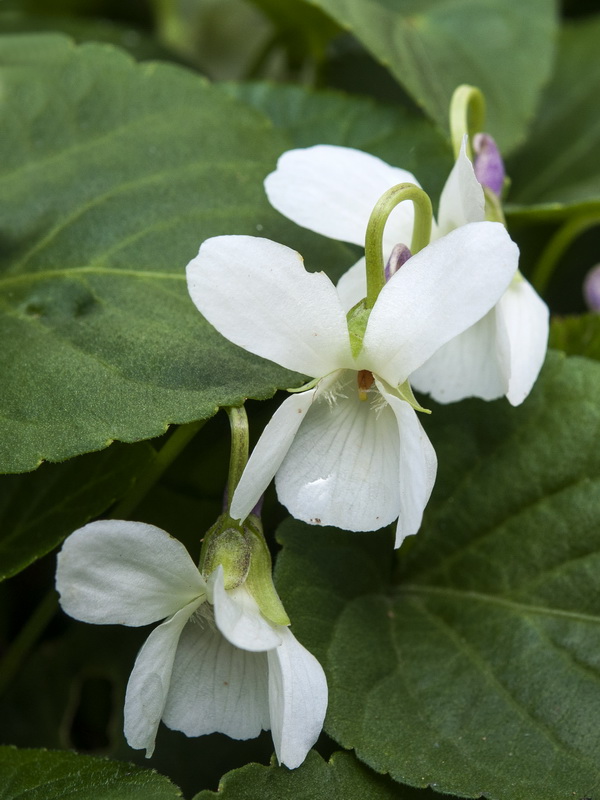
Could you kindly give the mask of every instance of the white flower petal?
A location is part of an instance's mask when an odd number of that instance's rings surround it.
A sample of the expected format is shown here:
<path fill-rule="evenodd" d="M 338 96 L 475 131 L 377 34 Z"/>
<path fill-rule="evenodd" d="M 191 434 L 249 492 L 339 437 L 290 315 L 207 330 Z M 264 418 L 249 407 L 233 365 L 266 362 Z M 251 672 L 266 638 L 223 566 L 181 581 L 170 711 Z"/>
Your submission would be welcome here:
<path fill-rule="evenodd" d="M 324 273 L 308 273 L 304 267 L 301 256 L 290 248 L 263 238 L 247 236 L 219 236 L 207 240 L 202 244 L 198 256 L 189 263 L 187 269 L 188 288 L 193 302 L 206 319 L 226 338 L 245 349 L 285 367 L 318 378 L 350 362 L 351 356 L 346 318 L 334 286 Z"/>
<path fill-rule="evenodd" d="M 279 499 L 294 517 L 312 524 L 333 525 L 347 530 L 362 531 L 379 529 L 396 519 L 399 505 L 398 472 L 398 429 L 394 415 L 389 406 L 375 407 L 380 397 L 373 387 L 367 400 L 359 401 L 356 371 L 346 371 L 329 393 L 319 396 L 307 412 L 306 417 L 276 475 L 276 486 Z"/>
<path fill-rule="evenodd" d="M 497 308 L 498 317 L 502 319 L 508 339 L 510 370 L 509 386 L 506 394 L 510 403 L 515 406 L 520 404 L 528 395 L 540 371 L 546 355 L 549 327 L 549 309 L 532 287 L 519 273 L 499 302 Z"/>
<path fill-rule="evenodd" d="M 169 692 L 173 664 L 182 630 L 195 610 L 201 605 L 202 600 L 196 600 L 180 610 L 167 621 L 160 625 L 152 632 L 139 652 L 127 686 L 124 713 L 124 731 L 128 744 L 135 749 L 146 749 L 146 758 L 153 754 L 156 734 Z"/>
<path fill-rule="evenodd" d="M 329 145 L 318 145 L 313 147 L 288 151 L 280 157 L 276 170 L 265 179 L 265 189 L 270 202 L 276 209 L 299 225 L 331 238 L 354 243 L 364 246 L 367 224 L 374 206 L 384 192 L 398 183 L 409 182 L 418 185 L 415 177 L 405 170 L 393 167 L 376 157 L 354 149 Z M 411 243 L 414 213 L 412 203 L 403 203 L 392 212 L 386 228 L 386 239 L 391 241 L 388 250 L 397 242 Z"/>
<path fill-rule="evenodd" d="M 347 312 L 362 299 L 366 297 L 367 289 L 365 259 L 364 257 L 346 271 L 340 278 L 336 286 L 343 308 Z"/>
<path fill-rule="evenodd" d="M 390 405 L 396 417 L 399 433 L 400 446 L 399 451 L 399 466 L 400 506 L 396 535 L 395 548 L 399 547 L 405 537 L 417 533 L 421 525 L 423 513 L 431 494 L 435 481 L 437 469 L 437 459 L 435 451 L 420 422 L 417 414 L 411 406 L 394 395 L 385 385 L 378 381 L 377 386 Z"/>
<path fill-rule="evenodd" d="M 206 592 L 206 584 L 184 546 L 159 528 L 144 523 L 114 520 L 103 520 L 88 524 L 67 538 L 57 559 L 56 588 L 60 595 L 60 603 L 65 612 L 76 619 L 91 623 L 141 626 L 169 616 Z"/>
<path fill-rule="evenodd" d="M 489 401 L 503 396 L 508 388 L 508 373 L 501 352 L 506 351 L 507 341 L 503 328 L 498 327 L 497 306 L 474 325 L 444 345 L 422 366 L 411 375 L 410 382 L 416 390 L 430 394 L 439 403 L 452 403 L 468 397 L 478 397 Z"/>
<path fill-rule="evenodd" d="M 293 770 L 302 763 L 321 732 L 328 703 L 328 692 L 325 674 L 317 659 L 304 648 L 287 628 L 281 628 L 282 646 L 268 652 L 269 672 L 269 702 L 272 734 L 278 761 Z"/>
<path fill-rule="evenodd" d="M 232 498 L 230 513 L 233 519 L 244 521 L 273 478 L 292 443 L 318 388 L 318 387 L 303 392 L 294 393 L 283 402 L 266 426 L 251 455 Z"/>
<path fill-rule="evenodd" d="M 444 344 L 480 319 L 494 306 L 509 284 L 516 271 L 518 263 L 518 249 L 501 223 L 481 222 L 464 225 L 429 245 L 406 262 L 382 289 L 369 318 L 361 352 L 357 360 L 360 367 L 371 370 L 393 386 L 401 384 Z"/>
<path fill-rule="evenodd" d="M 184 629 L 181 636 L 172 672 L 170 689 L 163 714 L 163 721 L 170 728 L 192 737 L 221 732 L 235 739 L 246 739 L 258 736 L 263 729 L 268 730 L 270 726 L 268 706 L 268 665 L 266 653 L 253 653 L 236 648 L 221 635 L 210 619 L 196 615 Z M 201 608 L 200 613 L 210 610 L 207 606 Z"/>
<path fill-rule="evenodd" d="M 219 566 L 208 579 L 209 593 L 212 588 L 212 600 L 216 625 L 225 638 L 234 646 L 247 651 L 256 652 L 262 652 L 276 647 L 281 643 L 281 639 L 274 627 L 261 614 L 258 605 L 247 589 L 244 584 L 232 590 L 226 590 L 224 586 L 223 567 Z"/>
<path fill-rule="evenodd" d="M 452 230 L 468 223 L 485 221 L 485 198 L 482 186 L 476 178 L 473 166 L 466 154 L 466 143 L 467 139 L 465 135 L 458 157 L 442 191 L 440 198 L 437 229 L 434 238 L 439 238 Z"/>

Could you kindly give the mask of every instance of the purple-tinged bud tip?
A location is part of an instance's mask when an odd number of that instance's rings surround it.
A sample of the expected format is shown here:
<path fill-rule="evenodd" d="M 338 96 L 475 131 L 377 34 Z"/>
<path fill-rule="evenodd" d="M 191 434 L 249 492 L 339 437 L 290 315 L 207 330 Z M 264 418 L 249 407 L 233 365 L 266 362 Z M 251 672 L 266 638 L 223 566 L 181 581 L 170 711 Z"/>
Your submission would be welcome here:
<path fill-rule="evenodd" d="M 386 283 L 412 255 L 411 251 L 405 244 L 400 243 L 395 245 L 392 251 L 385 267 L 385 277 Z"/>
<path fill-rule="evenodd" d="M 475 153 L 474 171 L 478 181 L 483 186 L 488 188 L 499 197 L 501 195 L 505 177 L 505 173 L 504 164 L 498 148 L 493 138 L 489 134 L 479 133 L 473 137 L 473 149 Z"/>
<path fill-rule="evenodd" d="M 600 264 L 598 264 L 589 270 L 584 280 L 583 287 L 583 293 L 585 301 L 589 309 L 595 312 L 600 312 Z"/>

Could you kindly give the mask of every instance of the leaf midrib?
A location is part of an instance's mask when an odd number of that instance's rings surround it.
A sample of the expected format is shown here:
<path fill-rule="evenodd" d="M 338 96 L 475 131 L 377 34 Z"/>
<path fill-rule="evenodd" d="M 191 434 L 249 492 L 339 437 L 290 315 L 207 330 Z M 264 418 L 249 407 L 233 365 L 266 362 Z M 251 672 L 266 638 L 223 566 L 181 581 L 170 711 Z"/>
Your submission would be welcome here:
<path fill-rule="evenodd" d="M 479 602 L 498 606 L 509 609 L 510 611 L 531 616 L 546 616 L 589 624 L 600 624 L 600 614 L 596 615 L 570 611 L 563 609 L 535 605 L 506 598 L 499 595 L 487 594 L 470 590 L 405 583 L 395 588 L 397 596 L 416 594 L 424 596 L 430 595 L 445 598 Z"/>

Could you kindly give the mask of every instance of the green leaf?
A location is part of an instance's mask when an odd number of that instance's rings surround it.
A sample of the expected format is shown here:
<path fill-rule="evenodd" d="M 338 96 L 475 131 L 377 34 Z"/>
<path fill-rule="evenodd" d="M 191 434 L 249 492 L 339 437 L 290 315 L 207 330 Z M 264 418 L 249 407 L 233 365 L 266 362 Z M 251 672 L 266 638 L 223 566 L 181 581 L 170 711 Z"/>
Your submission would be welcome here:
<path fill-rule="evenodd" d="M 211 800 L 216 797 L 226 800 L 313 800 L 329 800 L 336 798 L 347 800 L 432 800 L 435 795 L 405 787 L 400 788 L 387 778 L 373 773 L 348 753 L 339 752 L 332 755 L 329 762 L 325 762 L 315 751 L 311 751 L 302 765 L 294 770 L 274 766 L 266 767 L 256 764 L 250 764 L 223 776 L 218 792 L 202 791 L 192 800 Z"/>
<path fill-rule="evenodd" d="M 106 760 L 66 752 L 37 750 L 20 750 L 10 747 L 0 747 L 0 782 L 3 800 L 60 800 L 141 800 L 174 800 L 182 796 L 180 791 L 166 778 L 154 772 L 120 762 L 110 762 Z"/>
<path fill-rule="evenodd" d="M 600 361 L 600 315 L 595 313 L 552 318 L 550 333 L 550 346 L 563 351 L 569 355 L 580 355 Z"/>
<path fill-rule="evenodd" d="M 402 547 L 393 577 L 392 533 L 353 534 L 288 522 L 279 531 L 284 548 L 278 564 L 278 587 L 298 638 L 324 663 L 331 692 L 326 732 L 377 771 L 387 771 L 398 781 L 474 798 L 571 800 L 600 792 L 600 733 L 596 723 L 600 709 L 600 453 L 597 443 L 600 429 L 600 365 L 592 361 L 551 354 L 533 393 L 521 407 L 472 400 L 435 409 L 425 425 L 439 457 L 439 477 L 420 532 Z"/>
<path fill-rule="evenodd" d="M 229 98 L 189 71 L 168 64 L 138 64 L 111 46 L 89 45 L 77 47 L 61 36 L 16 36 L 0 39 L 3 130 L 0 145 L 0 334 L 2 340 L 0 401 L 3 435 L 0 447 L 0 472 L 33 470 L 43 459 L 55 461 L 104 447 L 113 439 L 130 442 L 159 435 L 171 424 L 211 417 L 221 405 L 237 405 L 247 397 L 262 399 L 301 380 L 297 375 L 250 355 L 223 339 L 196 311 L 186 290 L 185 267 L 208 235 L 256 233 L 291 245 L 319 268 L 353 263 L 348 246 L 320 240 L 317 250 L 313 236 L 299 230 L 269 207 L 261 184 L 288 142 L 262 115 Z"/>
<path fill-rule="evenodd" d="M 137 475 L 154 459 L 154 449 L 148 444 L 125 446 L 116 444 L 101 453 L 91 454 L 59 464 L 45 464 L 36 472 L 23 475 L 7 475 L 0 478 L 0 581 L 14 575 L 56 547 L 71 532 L 99 515 L 129 491 Z"/>
<path fill-rule="evenodd" d="M 512 180 L 509 211 L 513 213 L 562 214 L 584 208 L 595 208 L 600 215 L 600 167 L 597 156 L 600 145 L 600 110 L 597 100 L 597 91 L 600 80 L 600 64 L 596 54 L 600 33 L 600 16 L 566 25 L 561 32 L 557 63 L 553 78 L 544 93 L 540 107 L 526 144 L 508 163 L 508 170 Z"/>
<path fill-rule="evenodd" d="M 556 26 L 554 1 L 550 0 L 523 0 L 517 4 L 496 0 L 311 0 L 334 18 L 341 26 L 350 30 L 390 71 L 439 126 L 447 127 L 449 104 L 454 89 L 463 82 L 478 86 L 486 96 L 488 112 L 486 127 L 505 151 L 524 139 L 525 130 L 535 108 L 540 90 L 551 73 Z"/>
<path fill-rule="evenodd" d="M 436 202 L 454 162 L 451 147 L 446 139 L 431 122 L 409 110 L 398 106 L 386 105 L 365 98 L 324 90 L 316 92 L 302 87 L 258 83 L 225 83 L 219 87 L 229 94 L 249 104 L 269 117 L 277 128 L 286 134 L 295 147 L 307 147 L 317 144 L 330 144 L 355 148 L 374 154 L 391 164 L 412 171 Z"/>

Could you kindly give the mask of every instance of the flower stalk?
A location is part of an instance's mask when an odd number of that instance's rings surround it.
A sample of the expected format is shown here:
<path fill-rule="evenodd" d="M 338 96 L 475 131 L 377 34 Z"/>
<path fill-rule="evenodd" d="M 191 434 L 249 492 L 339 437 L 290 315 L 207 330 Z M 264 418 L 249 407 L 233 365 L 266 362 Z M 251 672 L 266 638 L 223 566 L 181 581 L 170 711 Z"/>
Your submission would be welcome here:
<path fill-rule="evenodd" d="M 467 156 L 473 162 L 472 140 L 475 135 L 484 129 L 485 111 L 485 100 L 481 91 L 477 88 L 469 85 L 463 84 L 454 91 L 451 101 L 449 118 L 451 138 L 455 159 L 458 158 L 465 133 L 468 137 L 467 148 Z"/>
<path fill-rule="evenodd" d="M 382 243 L 384 228 L 391 213 L 397 205 L 406 200 L 412 201 L 414 206 L 414 223 L 410 251 L 414 255 L 424 248 L 430 242 L 433 212 L 431 201 L 426 193 L 413 183 L 401 183 L 391 188 L 380 197 L 371 214 L 367 227 L 365 241 L 365 254 L 367 277 L 367 293 L 365 303 L 365 309 L 371 309 L 385 283 L 385 263 Z"/>

